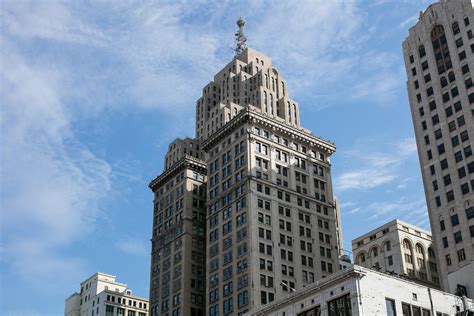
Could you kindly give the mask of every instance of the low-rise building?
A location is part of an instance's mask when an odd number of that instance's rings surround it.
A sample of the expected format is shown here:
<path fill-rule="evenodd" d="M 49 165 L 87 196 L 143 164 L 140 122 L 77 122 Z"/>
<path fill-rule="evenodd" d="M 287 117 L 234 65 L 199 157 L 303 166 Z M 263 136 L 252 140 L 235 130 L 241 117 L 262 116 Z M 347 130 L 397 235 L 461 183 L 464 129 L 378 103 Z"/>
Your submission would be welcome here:
<path fill-rule="evenodd" d="M 397 220 L 393 220 L 357 238 L 352 241 L 352 248 L 355 264 L 383 272 L 398 274 L 411 279 L 416 282 L 435 288 L 440 288 L 440 279 L 436 254 L 432 245 L 432 237 L 430 232 L 416 226 Z"/>
<path fill-rule="evenodd" d="M 126 284 L 116 282 L 116 276 L 98 272 L 79 284 L 81 288 L 80 293 L 74 293 L 65 300 L 65 316 L 148 316 L 148 300 L 137 296 L 134 296 Z"/>
<path fill-rule="evenodd" d="M 296 291 L 281 297 L 273 302 L 250 311 L 247 316 L 267 315 L 278 316 L 330 316 L 389 315 L 443 316 L 452 315 L 474 315 L 474 302 L 466 297 L 461 297 L 425 286 L 406 279 L 354 265 L 354 266 L 337 272 L 327 277 Z"/>

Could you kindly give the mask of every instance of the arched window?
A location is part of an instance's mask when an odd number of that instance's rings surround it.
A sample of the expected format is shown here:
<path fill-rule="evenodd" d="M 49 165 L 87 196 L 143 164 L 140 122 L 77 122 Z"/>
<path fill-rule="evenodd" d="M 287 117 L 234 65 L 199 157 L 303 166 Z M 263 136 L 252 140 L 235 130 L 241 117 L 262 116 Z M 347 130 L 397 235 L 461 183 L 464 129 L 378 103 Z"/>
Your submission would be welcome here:
<path fill-rule="evenodd" d="M 403 247 L 406 249 L 411 250 L 411 246 L 409 241 L 406 239 L 404 239 L 403 242 Z"/>
<path fill-rule="evenodd" d="M 377 257 L 378 255 L 378 249 L 379 248 L 376 247 L 372 248 L 371 253 L 372 257 Z"/>
<path fill-rule="evenodd" d="M 423 248 L 421 244 L 417 243 L 415 247 L 416 252 L 420 254 L 424 254 L 424 252 Z"/>
<path fill-rule="evenodd" d="M 274 95 L 270 94 L 270 107 L 272 116 L 274 114 L 273 107 L 273 96 Z"/>
<path fill-rule="evenodd" d="M 442 76 L 440 79 L 440 83 L 441 87 L 446 87 L 448 85 L 448 81 L 447 81 L 446 77 Z"/>
<path fill-rule="evenodd" d="M 447 70 L 452 68 L 452 62 L 451 62 L 449 50 L 445 33 L 443 26 L 437 24 L 433 29 L 431 33 L 431 38 L 434 54 L 439 75 L 443 73 Z"/>
<path fill-rule="evenodd" d="M 268 80 L 268 76 L 269 75 L 265 74 L 265 86 L 267 89 L 269 85 Z"/>
<path fill-rule="evenodd" d="M 291 122 L 291 109 L 290 102 L 287 102 L 288 110 L 288 117 L 290 124 Z"/>
<path fill-rule="evenodd" d="M 297 115 L 296 106 L 297 105 L 293 104 L 294 116 L 294 121 L 296 126 L 298 124 L 297 119 Z"/>
<path fill-rule="evenodd" d="M 357 258 L 357 263 L 362 263 L 366 261 L 365 253 L 363 252 L 359 254 Z"/>

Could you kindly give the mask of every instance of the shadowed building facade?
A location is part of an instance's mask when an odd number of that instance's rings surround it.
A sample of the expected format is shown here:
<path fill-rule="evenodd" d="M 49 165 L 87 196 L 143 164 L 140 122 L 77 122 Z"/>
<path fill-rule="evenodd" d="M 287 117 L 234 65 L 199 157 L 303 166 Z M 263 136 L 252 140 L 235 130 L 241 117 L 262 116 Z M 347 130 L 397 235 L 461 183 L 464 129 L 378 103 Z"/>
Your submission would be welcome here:
<path fill-rule="evenodd" d="M 168 315 L 201 316 L 205 315 L 205 226 L 206 166 L 204 162 L 195 157 L 191 156 L 192 152 L 196 157 L 198 152 L 189 150 L 197 146 L 194 141 L 177 139 L 169 147 L 164 172 L 150 183 L 149 187 L 154 193 L 154 201 L 150 281 L 150 315 Z"/>
<path fill-rule="evenodd" d="M 409 30 L 409 35 L 403 43 L 403 51 L 408 80 L 407 86 L 421 169 L 434 243 L 439 259 L 443 288 L 452 293 L 474 297 L 474 157 L 472 153 L 474 145 L 474 90 L 472 82 L 472 73 L 474 69 L 474 45 L 473 34 L 474 12 L 471 1 L 465 0 L 446 0 L 431 5 L 420 15 L 418 23 Z"/>

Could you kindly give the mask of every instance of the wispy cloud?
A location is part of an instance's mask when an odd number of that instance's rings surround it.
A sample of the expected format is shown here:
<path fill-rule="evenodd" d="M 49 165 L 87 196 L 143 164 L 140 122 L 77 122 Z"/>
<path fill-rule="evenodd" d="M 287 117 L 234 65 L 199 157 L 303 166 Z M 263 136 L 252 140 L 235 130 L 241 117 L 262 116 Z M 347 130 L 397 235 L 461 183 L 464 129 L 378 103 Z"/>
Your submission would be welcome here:
<path fill-rule="evenodd" d="M 148 245 L 144 240 L 131 237 L 125 237 L 127 238 L 122 238 L 117 241 L 115 245 L 120 251 L 126 254 L 138 256 L 145 257 L 149 255 L 149 249 Z"/>
<path fill-rule="evenodd" d="M 414 15 L 412 16 L 411 16 L 406 19 L 399 24 L 399 28 L 404 29 L 404 30 L 414 25 L 415 25 L 418 20 L 419 15 Z"/>
<path fill-rule="evenodd" d="M 363 190 L 372 189 L 399 179 L 401 174 L 400 170 L 403 166 L 404 161 L 415 157 L 416 149 L 416 144 L 414 138 L 406 138 L 392 145 L 386 152 L 372 151 L 364 147 L 359 144 L 353 149 L 343 153 L 346 157 L 356 159 L 362 165 L 350 170 L 348 170 L 339 175 L 335 180 L 336 191 L 355 190 Z"/>
<path fill-rule="evenodd" d="M 1 126 L 2 152 L 2 187 L 1 194 L 3 214 L 1 223 L 4 236 L 3 254 L 9 258 L 8 265 L 11 273 L 22 279 L 34 280 L 39 283 L 55 280 L 58 274 L 71 276 L 79 272 L 81 267 L 81 261 L 58 254 L 58 248 L 69 244 L 82 236 L 92 229 L 98 210 L 98 203 L 107 193 L 110 188 L 109 176 L 111 169 L 107 162 L 97 157 L 77 139 L 72 131 L 67 109 L 62 102 L 62 75 L 59 71 L 31 63 L 14 48 L 3 41 L 1 76 L 2 122 Z"/>

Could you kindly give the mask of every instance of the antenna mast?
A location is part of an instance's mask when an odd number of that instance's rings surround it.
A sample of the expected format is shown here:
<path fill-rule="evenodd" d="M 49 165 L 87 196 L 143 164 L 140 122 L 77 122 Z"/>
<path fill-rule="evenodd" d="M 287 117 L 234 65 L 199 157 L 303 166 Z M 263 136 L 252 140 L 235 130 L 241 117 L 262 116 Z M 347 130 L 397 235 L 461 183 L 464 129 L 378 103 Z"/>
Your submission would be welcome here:
<path fill-rule="evenodd" d="M 246 44 L 247 38 L 245 37 L 243 28 L 245 24 L 245 22 L 242 17 L 240 17 L 236 24 L 239 28 L 239 29 L 235 34 L 236 45 L 235 52 L 235 56 L 237 56 L 247 47 Z"/>

